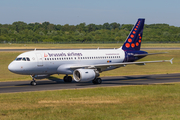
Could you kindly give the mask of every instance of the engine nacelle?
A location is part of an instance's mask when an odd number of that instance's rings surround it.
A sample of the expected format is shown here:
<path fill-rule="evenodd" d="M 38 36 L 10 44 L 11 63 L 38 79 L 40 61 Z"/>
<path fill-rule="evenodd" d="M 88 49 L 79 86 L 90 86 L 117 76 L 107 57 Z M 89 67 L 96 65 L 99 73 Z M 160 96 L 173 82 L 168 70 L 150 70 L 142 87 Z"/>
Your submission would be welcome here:
<path fill-rule="evenodd" d="M 93 69 L 76 69 L 75 71 L 74 69 L 73 76 L 74 80 L 77 82 L 87 82 L 92 80 L 99 76 L 99 72 Z"/>

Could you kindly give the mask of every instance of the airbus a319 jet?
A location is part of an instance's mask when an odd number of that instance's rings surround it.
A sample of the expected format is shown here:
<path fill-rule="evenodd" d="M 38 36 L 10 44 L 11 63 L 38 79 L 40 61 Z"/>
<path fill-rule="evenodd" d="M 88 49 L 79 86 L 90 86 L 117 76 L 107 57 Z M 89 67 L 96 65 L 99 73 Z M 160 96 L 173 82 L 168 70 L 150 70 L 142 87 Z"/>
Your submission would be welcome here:
<path fill-rule="evenodd" d="M 72 77 L 67 75 L 73 74 L 73 79 L 77 82 L 86 82 L 91 81 L 95 84 L 101 84 L 102 80 L 99 76 L 101 72 L 106 71 L 133 64 L 140 65 L 145 65 L 146 63 L 167 62 L 172 62 L 173 59 L 169 60 L 150 61 L 134 62 L 148 55 L 157 54 L 159 53 L 149 53 L 140 50 L 142 39 L 144 25 L 145 19 L 138 19 L 124 43 L 123 46 L 117 49 L 89 49 L 81 50 L 83 49 L 77 50 L 37 50 L 26 52 L 21 54 L 13 61 L 9 64 L 8 68 L 11 72 L 19 74 L 27 75 L 31 75 L 32 79 L 30 84 L 35 86 L 37 84 L 35 79 L 39 79 L 46 78 L 54 74 L 65 74 L 64 79 L 63 77 L 64 82 L 72 82 Z"/>

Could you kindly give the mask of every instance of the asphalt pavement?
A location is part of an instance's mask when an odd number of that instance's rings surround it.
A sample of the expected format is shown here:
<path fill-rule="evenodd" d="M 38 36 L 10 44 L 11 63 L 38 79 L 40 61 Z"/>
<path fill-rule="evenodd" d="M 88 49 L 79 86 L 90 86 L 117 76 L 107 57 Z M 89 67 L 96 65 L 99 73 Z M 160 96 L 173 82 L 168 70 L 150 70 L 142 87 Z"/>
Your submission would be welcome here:
<path fill-rule="evenodd" d="M 174 82 L 180 82 L 180 73 L 176 73 L 178 74 L 169 74 L 151 75 L 141 75 L 125 76 L 107 77 L 101 77 L 102 79 L 102 84 L 94 84 L 91 82 L 78 83 L 74 81 L 71 83 L 64 83 L 62 79 L 46 80 L 41 80 L 37 81 L 37 85 L 36 86 L 32 86 L 30 85 L 31 79 L 29 81 L 25 81 L 7 82 L 0 82 L 0 93 L 6 93 L 21 92 L 36 91 L 53 90 L 72 89 L 92 88 L 99 87 L 105 87 L 118 86 L 137 85 L 147 85 L 161 83 L 167 83 L 171 84 Z"/>

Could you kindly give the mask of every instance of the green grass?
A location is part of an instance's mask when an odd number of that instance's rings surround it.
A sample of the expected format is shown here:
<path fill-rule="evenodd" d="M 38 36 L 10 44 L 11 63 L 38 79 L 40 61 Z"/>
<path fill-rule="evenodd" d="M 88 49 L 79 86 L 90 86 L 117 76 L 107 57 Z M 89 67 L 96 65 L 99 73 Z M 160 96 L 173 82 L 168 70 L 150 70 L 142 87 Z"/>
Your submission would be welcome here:
<path fill-rule="evenodd" d="M 115 44 L 116 43 L 112 44 L 0 44 L 0 49 L 35 49 L 33 48 L 42 49 L 63 49 L 70 48 L 68 49 L 79 48 L 99 48 L 97 47 L 102 48 L 117 48 L 121 47 L 123 43 L 119 43 Z M 142 46 L 142 48 L 180 48 L 180 43 L 159 43 L 151 44 L 153 43 L 147 44 L 148 43 L 143 43 Z"/>
<path fill-rule="evenodd" d="M 140 75 L 155 74 L 180 73 L 180 63 L 179 65 L 180 57 L 180 50 L 149 50 L 147 51 L 151 53 L 160 52 L 170 52 L 167 54 L 151 55 L 141 59 L 141 61 L 145 61 L 162 60 L 169 60 L 174 57 L 173 64 L 167 63 L 151 63 L 147 64 L 144 66 L 133 65 L 129 65 L 125 67 L 123 67 L 110 71 L 108 71 L 101 73 L 101 77 L 108 76 L 116 76 L 135 75 Z M 31 80 L 31 77 L 28 75 L 20 75 L 12 73 L 8 70 L 8 64 L 16 58 L 21 52 L 0 52 L 0 74 L 0 81 L 16 81 L 27 80 Z M 64 75 L 54 75 L 54 77 L 63 78 Z"/>
<path fill-rule="evenodd" d="M 49 91 L 33 92 L 15 93 L 11 94 L 11 93 L 0 94 L 0 116 L 1 120 L 6 119 L 16 119 L 20 120 L 29 119 L 38 119 L 42 120 L 47 119 L 55 120 L 59 119 L 64 120 L 91 120 L 95 119 L 108 120 L 110 119 L 115 120 L 125 119 L 130 120 L 137 120 L 144 119 L 142 120 L 157 119 L 180 119 L 180 110 L 179 112 L 180 104 L 180 83 L 172 83 L 170 84 L 144 85 L 133 86 L 115 87 L 104 87 L 89 89 L 62 90 Z"/>

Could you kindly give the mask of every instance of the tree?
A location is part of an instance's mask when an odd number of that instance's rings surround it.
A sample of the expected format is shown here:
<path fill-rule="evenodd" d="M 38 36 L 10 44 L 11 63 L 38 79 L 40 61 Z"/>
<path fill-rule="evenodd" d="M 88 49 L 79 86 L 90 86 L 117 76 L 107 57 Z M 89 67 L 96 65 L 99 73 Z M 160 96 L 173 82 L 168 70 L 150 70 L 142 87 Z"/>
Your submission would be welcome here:
<path fill-rule="evenodd" d="M 113 23 L 111 23 L 110 26 L 111 29 L 116 29 L 116 28 L 120 29 L 120 24 L 115 22 Z"/>
<path fill-rule="evenodd" d="M 95 24 L 90 24 L 86 27 L 88 28 L 88 32 L 94 31 L 98 29 L 97 28 Z"/>
<path fill-rule="evenodd" d="M 105 29 L 106 29 L 110 30 L 111 28 L 110 29 L 110 24 L 108 23 L 104 23 L 102 28 Z"/>

